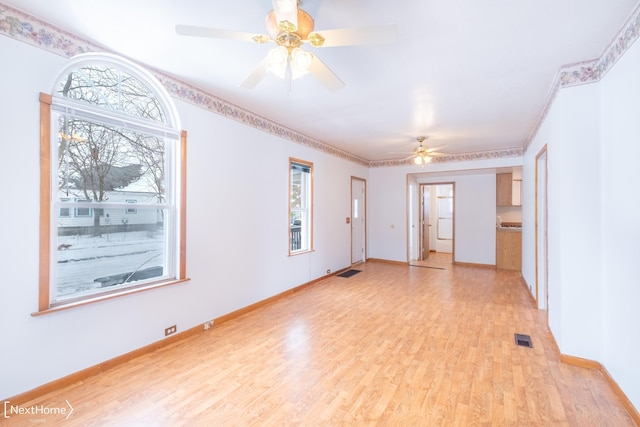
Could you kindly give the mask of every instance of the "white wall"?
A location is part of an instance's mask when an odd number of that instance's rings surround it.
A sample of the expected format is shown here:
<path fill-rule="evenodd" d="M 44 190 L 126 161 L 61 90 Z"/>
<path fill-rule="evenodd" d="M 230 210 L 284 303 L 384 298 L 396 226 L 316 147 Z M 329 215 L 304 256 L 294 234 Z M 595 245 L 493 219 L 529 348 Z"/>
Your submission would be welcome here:
<path fill-rule="evenodd" d="M 637 339 L 640 335 L 640 272 L 637 267 L 640 260 L 640 204 L 638 200 L 640 177 L 638 162 L 640 158 L 640 106 L 638 102 L 640 95 L 640 46 L 637 42 L 618 62 L 602 81 L 602 136 L 599 150 L 601 174 L 601 250 L 603 321 L 603 363 L 637 408 L 640 408 L 640 343 Z"/>
<path fill-rule="evenodd" d="M 491 171 L 472 175 L 466 175 L 455 177 L 455 218 L 454 243 L 455 257 L 454 261 L 466 263 L 490 265 L 496 265 L 496 173 Z"/>
<path fill-rule="evenodd" d="M 403 168 L 388 168 L 374 168 L 370 170 L 369 175 L 368 213 L 369 233 L 368 258 L 380 259 L 403 262 L 407 262 L 407 171 Z"/>
<path fill-rule="evenodd" d="M 636 407 L 640 409 L 640 366 L 637 362 L 640 355 L 640 311 L 636 308 L 640 297 L 640 274 L 637 269 L 640 252 L 640 208 L 635 197 L 640 177 L 637 160 L 640 156 L 640 147 L 638 143 L 640 108 L 637 101 L 640 95 L 640 45 L 635 44 L 598 83 L 561 89 L 553 103 L 544 123 L 525 154 L 523 215 L 525 226 L 523 240 L 523 274 L 529 285 L 535 285 L 535 242 L 533 225 L 534 209 L 535 156 L 546 143 L 548 150 L 549 324 L 562 353 L 601 362 Z"/>
<path fill-rule="evenodd" d="M 0 323 L 2 330 L 0 357 L 0 399 L 10 397 L 164 338 L 164 328 L 174 324 L 182 331 L 325 275 L 327 270 L 335 271 L 350 266 L 350 230 L 344 219 L 350 215 L 350 195 L 351 175 L 368 179 L 367 168 L 248 127 L 179 100 L 175 101 L 184 128 L 188 133 L 187 220 L 187 275 L 191 278 L 189 282 L 36 317 L 30 315 L 38 309 L 39 208 L 39 92 L 51 93 L 53 80 L 65 62 L 63 58 L 6 37 L 0 37 L 0 48 L 5 64 L 0 81 L 3 154 L 0 158 L 0 200 L 0 222 L 4 226 L 0 248 L 0 269 L 3 279 L 0 283 Z M 315 252 L 288 257 L 288 160 L 290 156 L 314 162 Z"/>

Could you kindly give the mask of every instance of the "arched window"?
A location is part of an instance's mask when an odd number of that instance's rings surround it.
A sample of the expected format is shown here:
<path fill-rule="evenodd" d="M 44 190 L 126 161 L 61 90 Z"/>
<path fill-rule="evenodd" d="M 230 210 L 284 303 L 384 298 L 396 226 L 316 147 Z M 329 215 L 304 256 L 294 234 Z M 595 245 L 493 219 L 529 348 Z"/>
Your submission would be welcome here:
<path fill-rule="evenodd" d="M 155 78 L 134 64 L 116 56 L 103 54 L 84 54 L 71 59 L 55 81 L 52 95 L 41 95 L 41 250 L 39 311 L 77 304 L 185 280 L 184 189 L 186 132 L 179 132 L 179 121 L 172 101 Z"/>

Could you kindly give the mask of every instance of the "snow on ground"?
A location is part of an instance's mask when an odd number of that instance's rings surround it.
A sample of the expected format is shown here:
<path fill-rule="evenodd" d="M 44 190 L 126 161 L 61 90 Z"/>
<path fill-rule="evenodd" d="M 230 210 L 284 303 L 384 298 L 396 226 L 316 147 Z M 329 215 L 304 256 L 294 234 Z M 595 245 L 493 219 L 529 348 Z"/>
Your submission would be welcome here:
<path fill-rule="evenodd" d="M 79 292 L 91 291 L 100 288 L 100 283 L 93 281 L 97 278 L 115 274 L 129 272 L 150 267 L 164 265 L 164 236 L 162 232 L 136 231 L 104 234 L 100 236 L 83 235 L 65 236 L 58 236 L 57 265 L 58 276 L 57 281 L 57 297 L 77 296 Z"/>

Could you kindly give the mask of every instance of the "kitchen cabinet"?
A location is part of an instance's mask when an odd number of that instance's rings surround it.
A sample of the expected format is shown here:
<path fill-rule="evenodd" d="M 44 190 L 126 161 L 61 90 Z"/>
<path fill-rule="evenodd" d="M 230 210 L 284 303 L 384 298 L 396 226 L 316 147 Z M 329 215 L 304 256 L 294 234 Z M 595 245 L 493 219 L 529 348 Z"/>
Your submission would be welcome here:
<path fill-rule="evenodd" d="M 502 207 L 505 206 L 512 206 L 513 190 L 513 184 L 512 173 L 500 173 L 496 175 L 496 206 Z"/>
<path fill-rule="evenodd" d="M 500 207 L 515 206 L 521 206 L 521 192 L 522 180 L 520 176 L 518 180 L 515 175 L 511 173 L 500 173 L 496 175 L 496 206 Z"/>
<path fill-rule="evenodd" d="M 501 269 L 516 270 L 520 271 L 522 263 L 522 235 L 521 230 L 505 229 L 498 228 L 496 231 L 496 268 Z"/>

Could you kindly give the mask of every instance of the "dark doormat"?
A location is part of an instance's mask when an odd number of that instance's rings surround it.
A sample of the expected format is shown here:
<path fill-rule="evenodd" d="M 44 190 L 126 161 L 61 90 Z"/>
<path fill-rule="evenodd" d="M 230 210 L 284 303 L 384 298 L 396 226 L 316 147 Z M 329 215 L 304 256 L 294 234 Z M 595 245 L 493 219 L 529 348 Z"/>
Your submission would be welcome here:
<path fill-rule="evenodd" d="M 338 277 L 343 277 L 347 278 L 352 276 L 362 271 L 359 270 L 351 269 L 339 274 L 338 273 Z"/>

